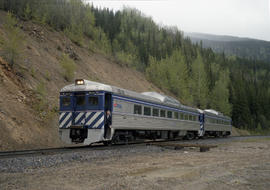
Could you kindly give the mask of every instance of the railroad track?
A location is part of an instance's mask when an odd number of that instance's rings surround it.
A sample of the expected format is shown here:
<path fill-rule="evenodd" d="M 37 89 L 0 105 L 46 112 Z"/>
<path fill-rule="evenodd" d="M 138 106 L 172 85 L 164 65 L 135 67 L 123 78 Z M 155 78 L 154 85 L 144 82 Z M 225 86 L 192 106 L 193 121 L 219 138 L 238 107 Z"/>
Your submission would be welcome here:
<path fill-rule="evenodd" d="M 51 154 L 60 152 L 71 151 L 73 147 L 58 147 L 60 148 L 56 148 L 38 149 L 27 150 L 11 151 L 1 151 L 0 154 L 0 159 L 3 158 L 18 157 L 22 156 L 35 155 L 40 155 Z M 81 147 L 76 147 L 79 148 L 83 148 Z"/>
<path fill-rule="evenodd" d="M 150 145 L 164 147 L 170 147 L 173 149 L 181 149 L 185 147 L 199 147 L 201 152 L 207 151 L 211 148 L 217 147 L 211 143 L 215 143 L 215 141 L 224 140 L 224 139 L 231 140 L 242 138 L 268 137 L 270 137 L 270 136 L 233 136 L 235 137 L 221 138 L 211 138 L 199 140 L 170 140 L 144 141 L 134 142 L 126 144 L 125 143 L 121 144 L 117 144 L 109 146 L 106 146 L 102 144 L 97 144 L 90 146 L 83 146 L 61 147 L 57 148 L 37 149 L 30 150 L 8 151 L 1 151 L 0 154 L 0 159 L 5 158 L 19 157 L 26 156 L 47 155 L 53 154 L 64 153 L 75 151 L 83 151 L 87 150 L 89 151 L 93 150 L 97 150 L 116 149 L 122 147 L 138 145 Z M 209 145 L 205 143 L 210 142 Z M 175 144 L 178 143 L 180 144 Z"/>
<path fill-rule="evenodd" d="M 96 144 L 89 146 L 81 146 L 61 147 L 57 148 L 37 149 L 26 150 L 12 151 L 0 151 L 0 159 L 7 158 L 19 157 L 28 156 L 47 155 L 57 154 L 62 153 L 66 153 L 76 151 L 84 151 L 99 150 L 116 149 L 120 147 L 122 147 L 134 145 L 140 145 L 138 144 L 144 145 L 142 144 L 147 142 L 132 142 L 134 143 L 124 144 L 126 143 L 111 145 L 112 146 L 107 146 L 100 143 L 101 144 Z"/>

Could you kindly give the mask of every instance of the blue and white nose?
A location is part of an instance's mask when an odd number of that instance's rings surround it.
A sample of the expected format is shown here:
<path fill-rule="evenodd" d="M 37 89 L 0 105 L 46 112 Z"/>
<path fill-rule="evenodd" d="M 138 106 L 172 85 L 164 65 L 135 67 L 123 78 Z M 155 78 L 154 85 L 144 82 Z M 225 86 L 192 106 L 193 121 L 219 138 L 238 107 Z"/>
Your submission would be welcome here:
<path fill-rule="evenodd" d="M 75 112 L 74 115 L 74 120 L 73 124 L 75 125 L 79 125 L 83 126 L 85 123 L 85 117 L 86 113 L 84 112 Z"/>
<path fill-rule="evenodd" d="M 86 114 L 85 125 L 89 128 L 95 128 L 99 129 L 103 128 L 104 124 L 104 112 L 87 112 Z"/>
<path fill-rule="evenodd" d="M 59 128 L 67 128 L 71 126 L 72 124 L 72 117 L 73 119 L 72 114 L 72 112 L 62 112 L 61 114 L 60 112 L 59 121 Z"/>

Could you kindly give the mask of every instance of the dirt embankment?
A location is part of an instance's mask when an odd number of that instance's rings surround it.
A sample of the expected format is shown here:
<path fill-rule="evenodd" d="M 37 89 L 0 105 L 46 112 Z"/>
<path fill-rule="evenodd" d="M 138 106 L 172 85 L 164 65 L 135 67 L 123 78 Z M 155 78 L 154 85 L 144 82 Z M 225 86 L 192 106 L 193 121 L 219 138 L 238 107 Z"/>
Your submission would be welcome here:
<path fill-rule="evenodd" d="M 145 91 L 161 91 L 156 87 L 148 82 L 142 74 L 131 69 L 122 67 L 108 58 L 98 53 L 94 53 L 83 47 L 78 47 L 67 38 L 61 32 L 57 32 L 46 26 L 42 26 L 29 22 L 22 22 L 21 20 L 20 25 L 24 41 L 23 49 L 20 58 L 12 69 L 8 65 L 1 57 L 0 62 L 0 150 L 47 147 L 59 146 L 61 143 L 58 138 L 57 129 L 58 113 L 48 113 L 38 109 L 43 106 L 48 110 L 58 110 L 58 98 L 59 90 L 65 85 L 72 83 L 65 80 L 63 76 L 63 69 L 58 61 L 64 53 L 69 55 L 76 63 L 75 78 L 82 78 L 101 82 L 140 92 Z M 5 19 L 6 13 L 0 11 L 0 34 L 5 38 L 6 32 L 3 27 L 3 23 Z M 46 97 L 44 101 L 40 102 L 36 96 L 41 93 Z M 40 111 L 39 114 L 36 110 Z"/>
<path fill-rule="evenodd" d="M 240 129 L 233 127 L 232 128 L 232 134 L 230 135 L 235 136 L 248 136 L 252 134 L 250 132 L 246 130 Z"/>

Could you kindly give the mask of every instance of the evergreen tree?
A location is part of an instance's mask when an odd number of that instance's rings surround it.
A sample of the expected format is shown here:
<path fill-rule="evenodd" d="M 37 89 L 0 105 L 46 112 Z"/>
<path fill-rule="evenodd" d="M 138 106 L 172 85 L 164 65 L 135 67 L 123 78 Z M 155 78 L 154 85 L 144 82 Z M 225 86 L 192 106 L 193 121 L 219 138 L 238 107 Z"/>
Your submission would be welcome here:
<path fill-rule="evenodd" d="M 201 55 L 198 51 L 197 53 L 197 57 L 192 64 L 191 78 L 190 83 L 191 91 L 193 98 L 194 104 L 199 108 L 206 108 L 207 103 L 208 91 L 209 93 L 208 86 L 208 80 L 206 72 L 204 66 L 203 60 Z"/>
<path fill-rule="evenodd" d="M 220 71 L 219 78 L 216 82 L 214 87 L 211 93 L 209 101 L 210 101 L 210 108 L 216 109 L 229 116 L 231 112 L 231 106 L 229 102 L 229 90 L 228 88 L 230 79 L 229 78 L 229 71 L 227 70 L 223 71 Z"/>

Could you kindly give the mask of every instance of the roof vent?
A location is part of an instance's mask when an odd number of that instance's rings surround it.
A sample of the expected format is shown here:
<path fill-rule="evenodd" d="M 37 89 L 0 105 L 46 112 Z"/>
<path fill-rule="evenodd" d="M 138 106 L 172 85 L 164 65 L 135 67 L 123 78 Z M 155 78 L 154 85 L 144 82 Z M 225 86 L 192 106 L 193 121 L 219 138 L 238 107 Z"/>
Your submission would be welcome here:
<path fill-rule="evenodd" d="M 145 92 L 141 93 L 141 94 L 155 98 L 159 99 L 161 102 L 177 106 L 181 105 L 180 102 L 172 97 L 163 95 L 156 92 Z"/>

